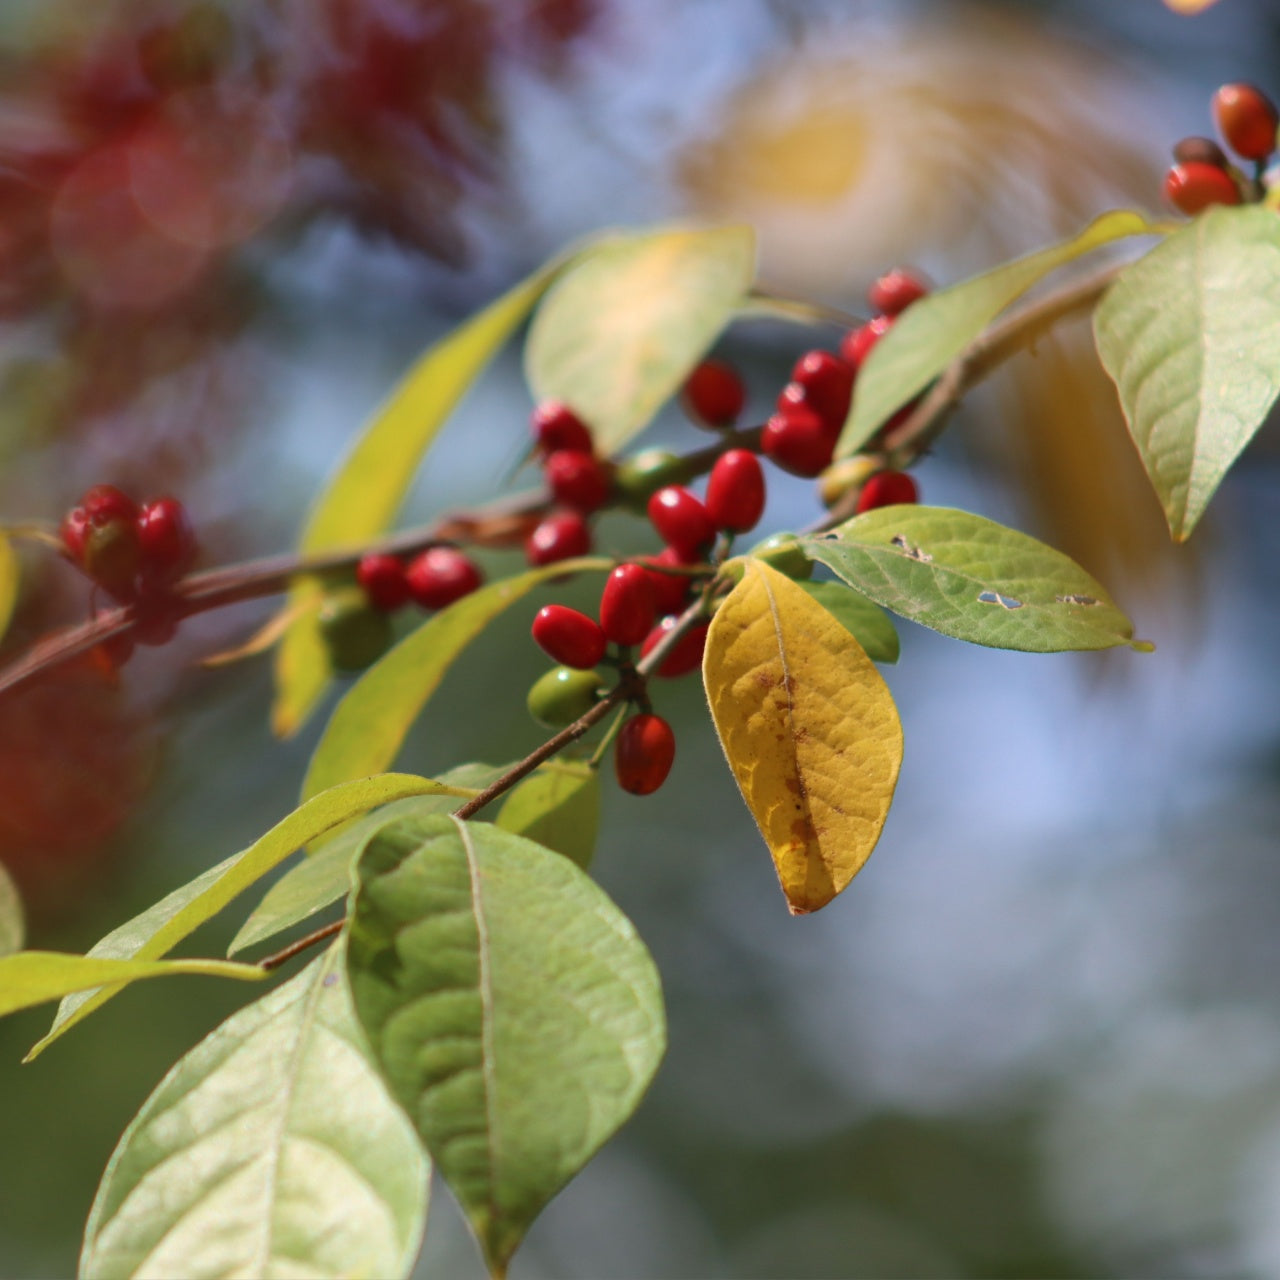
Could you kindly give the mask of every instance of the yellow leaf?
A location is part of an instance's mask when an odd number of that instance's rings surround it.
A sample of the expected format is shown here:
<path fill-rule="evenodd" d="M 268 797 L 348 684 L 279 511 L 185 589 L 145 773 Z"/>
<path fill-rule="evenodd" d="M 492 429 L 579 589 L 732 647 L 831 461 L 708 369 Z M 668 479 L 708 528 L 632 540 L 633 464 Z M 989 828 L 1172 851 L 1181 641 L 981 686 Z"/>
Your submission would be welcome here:
<path fill-rule="evenodd" d="M 893 796 L 903 752 L 901 724 L 887 686 L 855 638 L 800 586 L 759 560 L 748 559 L 743 577 L 715 614 L 708 636 L 702 672 L 713 719 L 731 770 L 772 855 L 784 896 L 793 915 L 818 910 L 839 893 L 862 867 L 877 842 Z"/>
<path fill-rule="evenodd" d="M 0 532 L 0 638 L 5 633 L 17 600 L 19 583 L 18 561 L 8 537 Z"/>
<path fill-rule="evenodd" d="M 1217 0 L 1165 0 L 1165 5 L 1176 13 L 1194 15 L 1210 7 Z"/>

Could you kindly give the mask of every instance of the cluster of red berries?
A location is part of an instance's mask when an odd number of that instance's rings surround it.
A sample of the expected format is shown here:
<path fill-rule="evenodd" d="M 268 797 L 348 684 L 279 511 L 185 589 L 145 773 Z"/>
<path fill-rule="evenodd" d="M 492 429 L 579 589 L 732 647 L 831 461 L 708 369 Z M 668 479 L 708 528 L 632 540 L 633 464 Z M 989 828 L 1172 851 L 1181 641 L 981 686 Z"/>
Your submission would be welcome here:
<path fill-rule="evenodd" d="M 558 401 L 546 401 L 536 408 L 531 420 L 535 450 L 541 459 L 544 477 L 557 507 L 537 525 L 525 543 L 526 557 L 534 567 L 589 553 L 593 541 L 587 517 L 606 505 L 613 492 L 612 467 L 596 457 L 591 432 L 585 422 L 568 406 Z"/>
<path fill-rule="evenodd" d="M 1178 142 L 1173 149 L 1175 164 L 1167 171 L 1163 186 L 1165 200 L 1179 211 L 1191 217 L 1212 205 L 1234 205 L 1260 199 L 1263 193 L 1260 180 L 1263 167 L 1276 150 L 1280 112 L 1268 96 L 1252 85 L 1236 83 L 1221 86 L 1212 97 L 1211 109 L 1216 128 L 1226 145 L 1239 157 L 1256 165 L 1259 175 L 1251 179 L 1234 166 L 1218 143 L 1206 137 L 1187 137 Z"/>

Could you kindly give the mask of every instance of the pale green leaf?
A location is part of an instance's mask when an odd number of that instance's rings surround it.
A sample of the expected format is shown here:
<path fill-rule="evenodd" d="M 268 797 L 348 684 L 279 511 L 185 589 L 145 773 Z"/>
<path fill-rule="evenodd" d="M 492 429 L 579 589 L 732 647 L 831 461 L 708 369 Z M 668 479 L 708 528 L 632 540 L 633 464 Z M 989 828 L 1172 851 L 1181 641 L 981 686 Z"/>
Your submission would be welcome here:
<path fill-rule="evenodd" d="M 295 926 L 346 896 L 351 887 L 351 864 L 371 834 L 388 821 L 415 814 L 445 813 L 458 806 L 457 798 L 427 795 L 396 801 L 381 808 L 310 849 L 308 856 L 287 872 L 269 889 L 229 946 L 227 955 L 233 955 Z M 443 784 L 480 791 L 507 769 L 475 763 L 459 766 L 442 774 L 438 780 Z"/>
<path fill-rule="evenodd" d="M 585 870 L 589 867 L 594 853 L 599 824 L 600 788 L 598 771 L 584 762 L 554 760 L 544 765 L 509 794 L 495 820 L 500 828 L 522 836 L 565 856 Z"/>
<path fill-rule="evenodd" d="M 1100 246 L 1123 237 L 1158 233 L 1161 229 L 1134 211 L 1116 211 L 1100 216 L 1075 237 L 948 288 L 942 289 L 909 306 L 873 349 L 859 375 L 851 409 L 835 454 L 843 458 L 857 452 L 891 414 L 926 388 L 1006 308 L 1049 273 Z"/>
<path fill-rule="evenodd" d="M 651 420 L 656 411 L 680 386 L 743 303 L 755 274 L 755 235 L 749 226 L 727 226 L 715 228 L 675 228 L 610 239 L 590 250 L 548 292 L 532 322 L 525 350 L 526 374 L 536 399 L 556 398 L 571 406 L 592 428 L 599 453 L 614 454 Z"/>
<path fill-rule="evenodd" d="M 1188 538 L 1228 470 L 1266 418 L 1280 391 L 1280 219 L 1271 208 L 1217 208 L 1208 211 L 1124 271 L 1095 312 L 1095 335 L 1102 362 L 1117 385 L 1128 425 L 1176 540 Z"/>
<path fill-rule="evenodd" d="M 22 948 L 25 936 L 24 912 L 20 895 L 16 885 L 2 863 L 0 863 L 0 957 L 17 952 Z"/>
<path fill-rule="evenodd" d="M 889 664 L 897 663 L 899 656 L 899 638 L 893 622 L 880 607 L 843 582 L 814 581 L 802 581 L 797 584 L 816 600 L 853 635 L 867 655 L 874 661 Z"/>
<path fill-rule="evenodd" d="M 635 930 L 598 886 L 568 859 L 493 826 L 437 817 L 392 823 L 369 841 L 360 859 L 347 958 L 355 1007 L 385 1077 L 415 1124 L 473 1226 L 495 1274 L 500 1273 L 539 1211 L 635 1109 L 666 1047 L 659 977 Z"/>
<path fill-rule="evenodd" d="M 394 521 L 423 456 L 461 398 L 573 255 L 553 260 L 463 324 L 421 356 L 376 413 L 316 501 L 302 533 L 300 548 L 305 554 L 361 546 L 387 530 Z M 332 673 L 313 607 L 322 593 L 316 579 L 306 578 L 295 583 L 288 606 L 301 610 L 278 650 L 276 672 L 277 694 L 271 718 L 276 733 L 287 736 L 299 728 L 324 692 Z"/>
<path fill-rule="evenodd" d="M 383 770 L 393 762 L 405 736 L 458 657 L 492 620 L 543 582 L 584 570 L 608 570 L 613 562 L 599 557 L 559 562 L 484 586 L 432 617 L 400 641 L 356 680 L 335 708 L 312 757 L 303 787 L 304 798 L 343 781 Z"/>
<path fill-rule="evenodd" d="M 237 1013 L 181 1059 L 143 1105 L 111 1157 L 88 1220 L 79 1274 L 99 1280 L 181 1276 L 185 1278 L 404 1277 L 411 1271 L 425 1226 L 430 1165 L 415 1133 L 371 1062 L 342 977 L 341 947 L 334 947 L 287 983 Z"/>
<path fill-rule="evenodd" d="M 253 981 L 265 978 L 268 972 L 256 966 L 221 960 L 190 959 L 157 961 L 112 959 L 44 951 L 20 951 L 0 958 L 0 1016 L 8 1014 L 111 982 L 113 992 L 134 981 L 171 975 L 194 974 Z"/>
<path fill-rule="evenodd" d="M 317 796 L 295 810 L 250 847 L 214 867 L 100 940 L 87 954 L 91 957 L 151 959 L 165 954 L 299 848 L 368 809 L 407 796 L 457 792 L 431 780 L 410 775 L 390 774 L 351 781 Z M 56 1039 L 113 996 L 120 988 L 111 987 L 70 997 L 61 1004 L 49 1033 L 32 1048 L 26 1059 L 34 1058 Z"/>
<path fill-rule="evenodd" d="M 19 568 L 18 559 L 10 540 L 4 533 L 0 531 L 0 639 L 5 635 L 18 598 L 19 582 Z"/>
<path fill-rule="evenodd" d="M 899 504 L 868 512 L 828 533 L 803 539 L 805 552 L 870 599 L 897 614 L 955 638 L 990 647 L 1039 652 L 1100 649 L 1120 645 L 1150 647 L 1133 640 L 1132 623 L 1114 604 L 1103 587 L 1067 556 L 1022 533 L 965 511 Z"/>

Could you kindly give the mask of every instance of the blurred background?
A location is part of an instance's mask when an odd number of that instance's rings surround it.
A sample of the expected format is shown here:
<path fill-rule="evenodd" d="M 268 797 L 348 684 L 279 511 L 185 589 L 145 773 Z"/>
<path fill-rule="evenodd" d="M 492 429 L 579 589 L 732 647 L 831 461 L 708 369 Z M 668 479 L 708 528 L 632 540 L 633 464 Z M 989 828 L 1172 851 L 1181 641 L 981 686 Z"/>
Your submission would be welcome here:
<path fill-rule="evenodd" d="M 908 747 L 896 804 L 878 850 L 847 894 L 815 917 L 792 919 L 716 746 L 696 680 L 659 691 L 681 743 L 674 777 L 657 800 L 607 790 L 596 873 L 652 947 L 667 988 L 672 1049 L 641 1112 L 534 1227 L 513 1277 L 1280 1276 L 1280 611 L 1280 483 L 1275 432 L 1265 431 L 1221 491 L 1190 548 L 1172 548 L 1082 324 L 1044 341 L 973 397 L 919 473 L 925 500 L 1005 519 L 1070 552 L 1110 587 L 1157 653 L 1038 657 L 971 648 L 902 623 L 902 662 L 885 673 L 901 708 Z M 422 347 L 577 235 L 675 217 L 749 220 L 760 230 L 762 278 L 775 289 L 861 311 L 866 286 L 886 266 L 907 261 L 944 284 L 1064 234 L 1119 203 L 1157 212 L 1160 171 L 1176 138 L 1209 131 L 1208 96 L 1221 81 L 1247 79 L 1280 93 L 1280 16 L 1271 0 L 1225 0 L 1197 18 L 1176 17 L 1157 0 L 966 3 L 949 0 L 264 0 L 258 3 L 1 0 L 0 12 L 0 516 L 55 521 L 89 483 L 184 497 L 212 565 L 289 546 L 311 498 L 359 426 Z M 266 602 L 193 619 L 168 648 L 141 650 L 115 681 L 87 666 L 0 701 L 0 857 L 27 895 L 31 946 L 79 950 L 170 889 L 249 842 L 291 808 L 323 715 L 287 744 L 270 740 L 268 661 L 209 672 L 197 659 L 243 639 L 270 613 Z M 0 1275 L 69 1276 L 94 1188 L 119 1133 L 171 1062 L 241 1002 L 244 993 L 199 979 L 135 987 L 27 1068 L 17 1061 L 48 1024 L 48 1007 L 0 1024 Z M 430 773 L 465 759 L 515 759 L 541 740 L 522 703 L 543 662 L 514 619 L 468 654 L 403 754 L 404 767 Z M 520 456 L 530 404 L 515 350 L 499 359 L 441 437 L 405 521 L 492 495 L 495 474 Z M 85 612 L 86 585 L 52 556 L 24 552 L 24 592 L 1 658 Z M 840 336 L 748 323 L 725 339 L 765 412 L 799 350 Z M 437 1194 L 420 1276 L 479 1277 L 478 1258 L 444 1192 Z M 795 527 L 817 514 L 812 484 L 771 473 L 770 522 Z M 649 546 L 641 522 L 611 516 L 599 542 L 622 552 Z M 644 442 L 702 443 L 671 409 Z M 196 950 L 216 955 L 239 919 L 196 937 Z"/>

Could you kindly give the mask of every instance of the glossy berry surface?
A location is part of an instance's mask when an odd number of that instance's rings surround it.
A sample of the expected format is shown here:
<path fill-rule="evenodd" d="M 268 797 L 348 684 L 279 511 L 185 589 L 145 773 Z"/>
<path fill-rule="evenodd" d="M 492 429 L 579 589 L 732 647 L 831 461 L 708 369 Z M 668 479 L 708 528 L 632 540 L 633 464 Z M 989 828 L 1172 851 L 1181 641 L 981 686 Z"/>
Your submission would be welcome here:
<path fill-rule="evenodd" d="M 700 622 L 682 636 L 656 670 L 655 675 L 665 678 L 678 678 L 700 667 L 710 622 Z M 660 620 L 643 642 L 641 657 L 647 656 L 676 626 L 678 619 L 671 615 Z"/>
<path fill-rule="evenodd" d="M 634 795 L 648 795 L 658 790 L 669 775 L 675 756 L 675 738 L 671 727 L 662 717 L 649 713 L 642 713 L 631 717 L 622 725 L 615 746 L 615 774 L 622 789 Z"/>
<path fill-rule="evenodd" d="M 714 542 L 716 527 L 702 501 L 684 486 L 666 486 L 652 495 L 647 505 L 649 518 L 663 540 L 683 556 L 694 557 Z"/>
<path fill-rule="evenodd" d="M 804 388 L 804 400 L 821 416 L 828 428 L 838 433 L 843 426 L 849 410 L 855 378 L 855 368 L 842 357 L 823 350 L 811 350 L 798 360 L 791 373 L 791 384 Z M 779 403 L 779 409 L 785 411 L 784 403 Z"/>
<path fill-rule="evenodd" d="M 799 404 L 770 416 L 762 431 L 761 448 L 767 457 L 784 470 L 801 477 L 816 477 L 828 466 L 833 458 L 837 435 L 816 411 L 804 404 Z"/>
<path fill-rule="evenodd" d="M 713 523 L 719 529 L 734 533 L 744 533 L 755 527 L 764 512 L 766 492 L 763 470 L 756 455 L 747 449 L 732 449 L 724 453 L 715 463 L 708 480 L 705 505 Z"/>
<path fill-rule="evenodd" d="M 885 470 L 874 475 L 866 482 L 859 497 L 856 508 L 858 514 L 878 508 L 899 504 L 910 504 L 918 501 L 918 489 L 914 478 L 904 472 Z"/>
<path fill-rule="evenodd" d="M 91 527 L 88 514 L 83 506 L 77 505 L 66 514 L 59 528 L 59 536 L 71 559 L 79 566 L 83 567 L 85 543 Z"/>
<path fill-rule="evenodd" d="M 881 314 L 846 334 L 840 345 L 840 354 L 857 371 L 867 359 L 871 351 L 888 330 L 892 327 L 895 317 Z"/>
<path fill-rule="evenodd" d="M 640 643 L 652 628 L 657 612 L 657 605 L 651 571 L 635 563 L 617 566 L 609 575 L 602 592 L 599 614 L 600 626 L 608 640 L 616 644 L 629 646 Z"/>
<path fill-rule="evenodd" d="M 897 267 L 883 274 L 869 288 L 867 297 L 870 306 L 878 313 L 889 316 L 897 316 L 909 306 L 929 293 L 929 286 L 919 275 L 905 268 Z"/>
<path fill-rule="evenodd" d="M 110 485 L 98 485 L 89 489 L 82 497 L 78 505 L 84 509 L 91 523 L 99 526 L 116 519 L 132 522 L 138 518 L 139 510 L 136 502 L 117 487 Z"/>
<path fill-rule="evenodd" d="M 318 616 L 319 628 L 333 665 L 338 671 L 353 672 L 365 669 L 380 657 L 390 645 L 392 634 L 390 620 L 385 614 L 371 607 L 359 589 L 352 589 L 331 595 L 322 606 Z"/>
<path fill-rule="evenodd" d="M 583 516 L 576 512 L 555 512 L 543 519 L 534 529 L 525 542 L 525 551 L 528 562 L 536 567 L 587 554 L 591 550 L 592 540 L 590 528 Z"/>
<path fill-rule="evenodd" d="M 589 452 L 565 449 L 553 452 L 546 459 L 544 466 L 545 478 L 554 498 L 559 504 L 585 514 L 598 510 L 608 499 L 611 487 L 609 475 L 604 466 Z"/>
<path fill-rule="evenodd" d="M 715 429 L 730 428 L 740 416 L 745 406 L 747 397 L 745 385 L 736 370 L 724 361 L 709 358 L 695 368 L 682 389 L 681 400 L 690 418 L 700 425 Z"/>
<path fill-rule="evenodd" d="M 483 583 L 483 576 L 479 568 L 466 554 L 454 547 L 440 546 L 427 549 L 412 560 L 405 571 L 411 599 L 424 609 L 442 609 L 476 590 Z"/>
<path fill-rule="evenodd" d="M 603 658 L 607 645 L 605 633 L 596 621 L 580 611 L 561 605 L 552 604 L 539 610 L 532 624 L 533 639 L 553 660 L 571 668 L 582 670 L 594 667 Z"/>
<path fill-rule="evenodd" d="M 142 505 L 137 518 L 140 565 L 144 579 L 149 583 L 166 584 L 174 581 L 190 569 L 196 558 L 197 543 L 194 531 L 183 504 L 171 497 L 164 497 Z"/>
<path fill-rule="evenodd" d="M 1221 86 L 1213 96 L 1211 107 L 1215 123 L 1226 144 L 1237 154 L 1246 159 L 1258 161 L 1267 159 L 1275 150 L 1280 116 L 1274 103 L 1256 87 L 1241 82 Z"/>
<path fill-rule="evenodd" d="M 1184 214 L 1192 216 L 1213 205 L 1237 205 L 1241 200 L 1239 189 L 1230 174 L 1216 166 L 1201 162 L 1191 162 L 1173 166 L 1164 177 L 1163 194 L 1169 204 Z"/>
<path fill-rule="evenodd" d="M 605 683 L 599 672 L 594 670 L 577 670 L 561 664 L 545 673 L 531 686 L 527 699 L 527 708 L 535 720 L 549 727 L 563 727 L 580 718 L 594 705 Z"/>
<path fill-rule="evenodd" d="M 562 402 L 551 400 L 542 403 L 535 409 L 531 419 L 531 428 L 536 448 L 545 455 L 561 450 L 572 450 L 590 453 L 594 447 L 590 429 L 576 413 Z"/>
<path fill-rule="evenodd" d="M 382 553 L 372 553 L 363 557 L 357 565 L 356 580 L 371 605 L 382 612 L 392 612 L 407 604 L 410 599 L 410 590 L 404 565 L 398 557 Z"/>
<path fill-rule="evenodd" d="M 679 613 L 688 601 L 693 582 L 692 576 L 665 572 L 661 570 L 688 566 L 691 562 L 684 557 L 674 547 L 666 547 L 657 556 L 645 558 L 644 564 L 660 567 L 647 570 L 655 600 L 655 614 L 660 615 Z M 691 563 L 700 563 L 699 559 L 695 558 Z"/>

